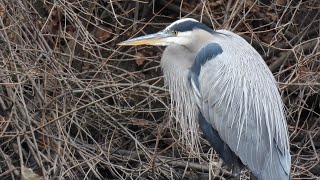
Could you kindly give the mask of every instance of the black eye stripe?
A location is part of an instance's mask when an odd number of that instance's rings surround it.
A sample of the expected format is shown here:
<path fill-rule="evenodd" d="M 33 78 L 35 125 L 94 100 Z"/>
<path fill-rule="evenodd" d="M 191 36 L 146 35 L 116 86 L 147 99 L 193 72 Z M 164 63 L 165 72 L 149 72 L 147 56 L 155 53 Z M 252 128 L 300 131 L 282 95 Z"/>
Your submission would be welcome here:
<path fill-rule="evenodd" d="M 200 23 L 201 22 L 191 21 L 185 21 L 174 25 L 168 29 L 170 31 L 175 32 L 173 31 L 181 32 L 192 31 L 194 29 L 201 29 L 211 33 L 213 33 L 213 30 L 204 24 Z"/>

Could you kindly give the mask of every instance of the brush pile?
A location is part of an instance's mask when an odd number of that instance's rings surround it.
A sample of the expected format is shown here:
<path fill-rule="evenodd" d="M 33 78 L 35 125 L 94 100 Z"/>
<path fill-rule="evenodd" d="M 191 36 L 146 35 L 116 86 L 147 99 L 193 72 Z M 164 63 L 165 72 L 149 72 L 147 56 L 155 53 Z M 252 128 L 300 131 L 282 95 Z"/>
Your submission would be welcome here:
<path fill-rule="evenodd" d="M 198 151 L 191 150 L 181 139 L 179 126 L 171 115 L 174 108 L 170 104 L 169 94 L 164 84 L 159 62 L 163 48 L 145 46 L 133 47 L 118 47 L 117 43 L 129 38 L 159 31 L 172 22 L 182 17 L 192 17 L 216 29 L 227 29 L 239 33 L 256 48 L 266 61 L 278 81 L 286 107 L 292 157 L 292 179 L 316 179 L 320 177 L 320 40 L 320 0 L 217 0 L 213 1 L 199 0 L 125 0 L 121 1 L 107 0 L 86 1 L 74 0 L 0 0 L 0 169 L 0 179 L 101 179 L 195 179 L 208 178 L 225 179 L 231 174 L 227 169 L 218 167 L 221 163 L 204 138 L 200 140 L 201 145 Z M 248 172 L 243 172 L 242 179 L 248 179 Z"/>

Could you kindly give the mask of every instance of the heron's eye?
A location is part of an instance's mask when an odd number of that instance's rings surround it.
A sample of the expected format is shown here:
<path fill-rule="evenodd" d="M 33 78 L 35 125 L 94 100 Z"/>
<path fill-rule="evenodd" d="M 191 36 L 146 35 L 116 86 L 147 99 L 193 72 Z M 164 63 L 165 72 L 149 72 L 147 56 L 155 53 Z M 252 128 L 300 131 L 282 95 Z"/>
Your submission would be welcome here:
<path fill-rule="evenodd" d="M 173 34 L 177 36 L 178 35 L 178 31 L 172 31 Z"/>

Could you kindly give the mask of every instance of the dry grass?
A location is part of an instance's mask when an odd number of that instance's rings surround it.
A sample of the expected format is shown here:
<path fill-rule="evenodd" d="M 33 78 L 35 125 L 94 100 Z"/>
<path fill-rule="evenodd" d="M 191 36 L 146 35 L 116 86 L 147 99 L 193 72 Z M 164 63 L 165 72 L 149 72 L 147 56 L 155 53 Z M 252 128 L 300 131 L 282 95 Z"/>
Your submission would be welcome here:
<path fill-rule="evenodd" d="M 205 140 L 201 140 L 201 149 L 199 154 L 195 154 L 182 143 L 179 128 L 170 116 L 171 108 L 168 92 L 164 86 L 159 65 L 162 49 L 151 47 L 141 47 L 125 48 L 116 46 L 117 43 L 130 37 L 158 31 L 180 16 L 200 19 L 207 24 L 216 28 L 225 28 L 241 34 L 261 53 L 279 82 L 283 99 L 288 109 L 288 120 L 290 135 L 292 159 L 292 179 L 317 179 L 320 175 L 320 99 L 319 95 L 320 83 L 320 14 L 320 4 L 318 0 L 274 0 L 273 4 L 266 6 L 252 0 L 241 1 L 219 0 L 213 2 L 184 0 L 124 1 L 99 0 L 94 1 L 66 0 L 0 0 L 0 55 L 1 61 L 0 116 L 0 179 L 17 179 L 21 177 L 21 171 L 25 179 L 31 179 L 29 175 L 37 179 L 121 179 L 180 179 L 186 177 L 200 177 L 208 172 L 215 172 L 218 159 Z M 219 175 L 221 179 L 227 177 L 228 171 L 222 170 Z"/>

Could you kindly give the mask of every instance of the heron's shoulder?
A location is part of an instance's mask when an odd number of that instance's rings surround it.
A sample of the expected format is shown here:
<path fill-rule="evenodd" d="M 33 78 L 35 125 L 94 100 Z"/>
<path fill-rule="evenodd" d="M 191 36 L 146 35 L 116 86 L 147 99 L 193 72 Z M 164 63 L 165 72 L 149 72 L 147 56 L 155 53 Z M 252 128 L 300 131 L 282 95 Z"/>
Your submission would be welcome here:
<path fill-rule="evenodd" d="M 195 60 L 191 68 L 191 71 L 197 73 L 195 74 L 199 75 L 201 67 L 208 61 L 213 59 L 218 55 L 223 53 L 223 50 L 221 46 L 217 43 L 211 43 L 207 44 L 200 49 L 196 55 Z"/>
<path fill-rule="evenodd" d="M 211 43 L 207 44 L 199 50 L 200 51 L 196 54 L 195 59 L 190 69 L 190 73 L 189 75 L 191 84 L 195 91 L 196 95 L 199 95 L 199 76 L 201 72 L 202 67 L 209 61 L 214 59 L 219 55 L 223 53 L 222 47 L 217 43 Z"/>

